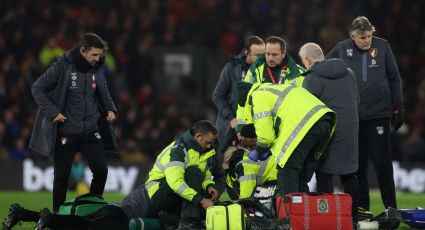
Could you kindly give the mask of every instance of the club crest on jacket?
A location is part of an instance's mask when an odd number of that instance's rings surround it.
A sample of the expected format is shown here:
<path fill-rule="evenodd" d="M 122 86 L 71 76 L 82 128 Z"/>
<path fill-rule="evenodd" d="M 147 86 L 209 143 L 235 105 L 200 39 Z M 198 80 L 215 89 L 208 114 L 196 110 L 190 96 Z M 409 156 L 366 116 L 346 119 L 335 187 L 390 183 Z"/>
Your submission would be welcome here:
<path fill-rule="evenodd" d="M 372 58 L 375 58 L 377 55 L 377 48 L 371 48 L 370 47 L 369 52 Z"/>
<path fill-rule="evenodd" d="M 61 143 L 62 145 L 66 145 L 68 141 L 68 138 L 66 137 L 61 137 Z"/>
<path fill-rule="evenodd" d="M 377 126 L 376 129 L 378 134 L 381 135 L 384 133 L 384 129 L 383 126 Z"/>

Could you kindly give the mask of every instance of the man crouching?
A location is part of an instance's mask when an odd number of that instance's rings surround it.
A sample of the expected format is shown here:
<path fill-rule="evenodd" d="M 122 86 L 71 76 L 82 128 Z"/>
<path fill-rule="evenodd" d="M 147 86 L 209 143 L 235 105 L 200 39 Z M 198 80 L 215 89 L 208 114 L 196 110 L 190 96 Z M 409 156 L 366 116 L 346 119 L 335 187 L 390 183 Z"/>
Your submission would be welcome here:
<path fill-rule="evenodd" d="M 195 123 L 193 127 L 187 131 L 179 138 L 166 147 L 158 156 L 154 165 L 150 172 L 145 185 L 150 199 L 150 208 L 155 209 L 155 212 L 163 211 L 181 216 L 179 229 L 204 229 L 205 209 L 213 205 L 215 200 L 217 199 L 218 193 L 214 185 L 207 163 L 208 158 L 216 154 L 213 145 L 216 138 L 217 132 L 216 128 L 208 121 L 201 120 Z"/>

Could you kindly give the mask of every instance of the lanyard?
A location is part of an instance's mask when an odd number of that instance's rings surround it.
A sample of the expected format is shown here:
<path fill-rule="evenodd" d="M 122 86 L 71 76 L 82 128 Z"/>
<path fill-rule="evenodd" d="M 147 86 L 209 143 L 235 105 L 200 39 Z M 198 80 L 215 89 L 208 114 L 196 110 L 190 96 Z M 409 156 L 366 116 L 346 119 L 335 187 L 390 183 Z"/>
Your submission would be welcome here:
<path fill-rule="evenodd" d="M 271 80 L 273 83 L 274 84 L 276 84 L 276 80 L 270 68 L 268 67 L 270 66 L 267 66 L 267 70 Z M 282 70 L 280 71 L 286 71 L 286 65 L 284 65 L 283 67 L 282 65 Z M 280 80 L 281 80 L 280 78 L 279 82 L 280 84 Z"/>

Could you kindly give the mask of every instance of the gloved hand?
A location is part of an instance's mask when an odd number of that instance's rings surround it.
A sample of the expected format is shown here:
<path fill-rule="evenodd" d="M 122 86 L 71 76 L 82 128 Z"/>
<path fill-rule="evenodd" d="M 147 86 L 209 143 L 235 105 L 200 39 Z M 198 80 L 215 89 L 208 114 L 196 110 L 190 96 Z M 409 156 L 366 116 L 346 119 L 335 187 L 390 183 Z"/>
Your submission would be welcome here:
<path fill-rule="evenodd" d="M 271 154 L 271 152 L 269 151 L 266 152 L 261 154 L 258 153 L 257 150 L 255 150 L 251 151 L 248 155 L 249 159 L 251 159 L 251 160 L 256 162 L 259 161 L 263 161 L 267 159 Z"/>
<path fill-rule="evenodd" d="M 268 159 L 271 155 L 271 153 L 272 152 L 268 151 L 267 152 L 260 154 L 259 159 L 260 161 L 264 161 Z"/>
<path fill-rule="evenodd" d="M 404 119 L 404 113 L 402 109 L 395 109 L 393 113 L 392 119 L 391 121 L 391 125 L 394 129 L 394 131 L 396 131 L 402 126 Z"/>
<path fill-rule="evenodd" d="M 248 155 L 248 158 L 255 162 L 258 161 L 259 158 L 257 150 L 255 150 L 251 151 Z"/>

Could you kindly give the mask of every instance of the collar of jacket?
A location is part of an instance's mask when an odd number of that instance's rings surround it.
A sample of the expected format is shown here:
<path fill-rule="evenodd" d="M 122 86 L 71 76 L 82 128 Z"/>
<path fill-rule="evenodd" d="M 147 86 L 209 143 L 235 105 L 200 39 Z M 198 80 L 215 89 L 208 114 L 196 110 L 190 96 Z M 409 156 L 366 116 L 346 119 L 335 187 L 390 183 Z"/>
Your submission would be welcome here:
<path fill-rule="evenodd" d="M 233 57 L 231 62 L 233 66 L 237 66 L 236 65 L 247 63 L 245 62 L 246 60 L 246 56 L 243 49 L 239 54 Z"/>
<path fill-rule="evenodd" d="M 193 139 L 192 132 L 193 132 L 192 129 L 189 129 L 182 135 L 181 140 L 185 145 L 188 149 L 192 149 L 202 154 L 200 145 Z"/>
<path fill-rule="evenodd" d="M 300 75 L 298 66 L 295 61 L 291 56 L 287 54 L 285 57 L 284 62 L 286 61 L 287 65 L 287 69 L 288 69 L 287 73 L 286 78 L 291 79 L 293 79 L 299 76 Z"/>
<path fill-rule="evenodd" d="M 75 47 L 73 48 L 65 54 L 65 56 L 72 64 L 73 62 L 76 68 L 79 72 L 86 73 L 93 69 L 95 71 L 97 71 L 102 64 L 103 66 L 104 60 L 106 58 L 103 57 L 97 62 L 95 66 L 92 66 L 81 54 L 78 47 Z"/>
<path fill-rule="evenodd" d="M 250 69 L 251 73 L 255 73 L 256 72 L 255 70 L 259 67 L 265 63 L 266 63 L 265 55 L 264 53 L 260 55 L 259 56 L 255 62 L 251 65 Z"/>
<path fill-rule="evenodd" d="M 189 153 L 191 149 L 199 153 L 199 161 L 201 162 L 206 160 L 215 154 L 215 149 L 213 148 L 204 152 L 201 151 L 201 147 L 200 146 L 193 138 L 192 133 L 193 133 L 192 129 L 190 129 L 184 133 L 179 139 L 178 143 L 182 143 L 184 144 L 183 149 L 185 146 L 187 150 Z"/>
<path fill-rule="evenodd" d="M 245 56 L 245 51 L 243 48 L 241 51 L 235 58 L 237 58 L 237 59 L 245 61 L 246 55 Z"/>
<path fill-rule="evenodd" d="M 282 62 L 282 63 L 286 63 L 286 65 L 288 69 L 287 73 L 286 78 L 291 79 L 293 79 L 300 75 L 299 72 L 298 66 L 293 58 L 288 54 L 287 53 L 285 57 Z M 256 73 L 255 69 L 259 68 L 260 66 L 265 64 L 266 63 L 265 54 L 261 54 L 257 59 L 251 66 L 250 69 L 251 73 Z"/>
<path fill-rule="evenodd" d="M 300 76 L 304 76 L 305 77 L 309 75 L 309 74 L 313 72 L 314 71 L 308 70 L 300 74 Z"/>

